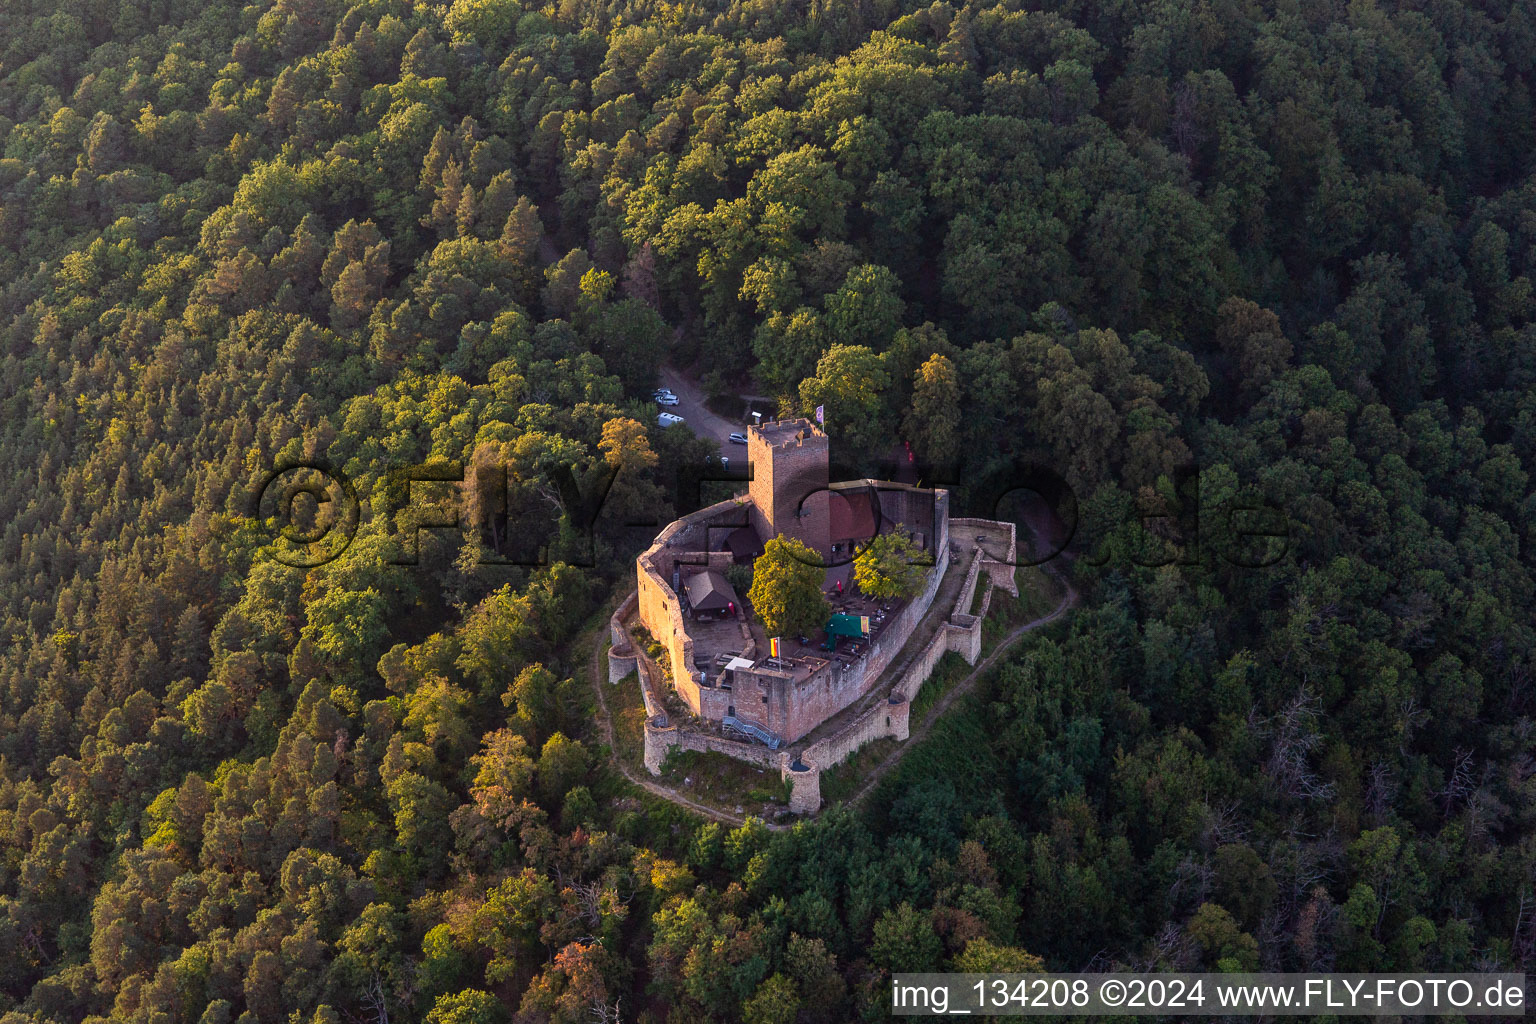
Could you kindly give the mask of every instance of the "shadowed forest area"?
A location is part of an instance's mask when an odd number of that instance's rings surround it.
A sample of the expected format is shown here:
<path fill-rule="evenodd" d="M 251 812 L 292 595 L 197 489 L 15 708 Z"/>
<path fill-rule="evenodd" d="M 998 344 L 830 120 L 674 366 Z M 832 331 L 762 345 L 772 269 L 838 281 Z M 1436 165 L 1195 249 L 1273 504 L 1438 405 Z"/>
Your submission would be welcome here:
<path fill-rule="evenodd" d="M 0 1024 L 401 1024 L 823 1024 L 888 1019 L 889 973 L 901 970 L 1533 970 L 1536 966 L 1536 147 L 1536 11 L 1519 0 L 591 0 L 407 3 L 402 0 L 7 0 L 0 56 Z M 1077 611 L 1019 645 L 856 812 L 838 806 L 789 830 L 707 823 L 628 784 L 608 760 L 587 668 L 639 550 L 684 501 L 671 482 L 716 449 L 683 429 L 659 429 L 649 394 L 663 362 L 699 378 L 710 395 L 772 394 L 786 413 L 824 407 L 834 452 L 868 462 L 907 441 L 922 464 L 949 468 L 958 516 L 1016 464 L 1047 465 L 1075 496 Z M 289 567 L 252 490 L 272 467 L 322 460 L 346 472 L 361 501 L 356 539 L 322 566 Z M 423 510 L 453 502 L 452 483 L 400 485 L 390 473 L 426 461 L 464 465 L 463 542 L 427 533 L 418 566 L 394 563 Z M 1282 512 L 1289 540 L 1270 566 L 1231 557 L 1234 507 Z M 613 476 L 595 524 L 579 497 Z M 504 564 L 533 545 L 546 565 Z"/>

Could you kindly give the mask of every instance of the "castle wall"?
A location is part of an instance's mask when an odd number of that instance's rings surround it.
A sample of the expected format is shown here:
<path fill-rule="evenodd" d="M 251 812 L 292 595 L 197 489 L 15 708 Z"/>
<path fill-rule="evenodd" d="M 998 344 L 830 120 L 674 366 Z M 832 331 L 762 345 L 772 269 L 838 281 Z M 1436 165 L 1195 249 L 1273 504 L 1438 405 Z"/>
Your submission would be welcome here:
<path fill-rule="evenodd" d="M 935 566 L 929 570 L 924 588 L 891 619 L 863 660 L 871 682 L 881 674 L 901 650 L 929 611 L 950 565 L 950 552 L 947 546 L 938 552 Z"/>
<path fill-rule="evenodd" d="M 950 508 L 950 492 L 945 489 L 937 489 L 935 493 L 935 538 L 932 550 L 948 552 L 950 548 L 951 527 L 952 521 L 949 514 Z"/>
<path fill-rule="evenodd" d="M 848 665 L 833 658 L 825 668 L 806 679 L 785 687 L 791 692 L 784 709 L 782 735 L 788 743 L 798 740 L 833 715 L 855 701 L 865 693 L 873 679 L 862 660 Z"/>
<path fill-rule="evenodd" d="M 665 579 L 643 557 L 638 575 L 638 617 L 650 634 L 667 650 L 674 684 L 680 696 L 698 713 L 698 685 L 692 674 L 693 643 L 686 630 L 681 609 L 681 600 Z"/>
<path fill-rule="evenodd" d="M 802 769 L 797 770 L 787 752 L 774 753 L 755 743 L 748 743 L 674 726 L 658 726 L 648 719 L 645 730 L 645 764 L 652 774 L 659 774 L 662 760 L 672 748 L 719 752 L 750 763 L 780 769 L 780 777 L 791 782 L 790 810 L 805 815 L 820 809 L 819 773 L 838 764 L 871 741 L 887 737 L 902 741 L 909 737 L 911 704 L 946 653 L 954 650 L 973 666 L 980 657 L 983 620 L 989 609 L 994 588 L 989 581 L 975 614 L 955 610 L 894 683 L 890 698 L 872 708 L 837 733 L 804 749 L 798 759 Z M 979 567 L 990 561 L 974 553 L 968 575 L 980 576 Z M 960 594 L 953 608 L 963 607 Z"/>
<path fill-rule="evenodd" d="M 813 765 L 803 765 L 798 771 L 792 765 L 786 764 L 781 769 L 781 778 L 789 781 L 791 785 L 789 805 L 791 812 L 798 814 L 810 814 L 819 809 L 821 802 L 819 782 L 820 769 Z"/>
<path fill-rule="evenodd" d="M 939 499 L 945 492 L 926 489 L 912 489 L 893 487 L 888 484 L 877 489 L 883 530 L 887 532 L 899 525 L 909 533 L 920 535 L 926 549 L 931 553 L 941 549 L 935 527 L 942 516 Z"/>
<path fill-rule="evenodd" d="M 661 774 L 661 766 L 670 750 L 678 743 L 679 731 L 675 725 L 657 726 L 648 718 L 644 727 L 643 764 L 652 776 Z"/>
<path fill-rule="evenodd" d="M 638 664 L 636 659 L 632 654 L 626 657 L 618 654 L 610 648 L 609 657 L 609 683 L 616 683 L 638 670 Z"/>
<path fill-rule="evenodd" d="M 795 742 L 863 696 L 881 677 L 928 613 L 948 568 L 950 555 L 947 547 L 940 552 L 936 566 L 928 572 L 925 588 L 892 617 L 863 657 L 848 665 L 832 658 L 827 668 L 798 683 L 785 687 L 786 695 L 781 704 L 775 701 L 771 708 L 775 713 L 769 727 L 787 742 Z"/>
<path fill-rule="evenodd" d="M 967 570 L 967 574 L 955 602 L 954 609 L 960 613 L 968 613 L 974 598 L 976 584 L 980 574 L 984 552 L 978 548 L 974 552 Z"/>
<path fill-rule="evenodd" d="M 955 651 L 973 665 L 980 655 L 982 623 L 995 587 L 1017 594 L 1014 566 L 1017 550 L 1014 524 L 967 518 L 949 520 L 949 492 L 876 481 L 853 481 L 828 488 L 828 438 L 808 420 L 797 420 L 749 429 L 748 455 L 753 469 L 748 500 L 732 499 L 684 517 L 666 527 L 637 561 L 637 589 L 611 621 L 610 680 L 643 666 L 624 634 L 623 623 L 630 610 L 667 651 L 675 689 L 694 715 L 716 722 L 731 710 L 742 719 L 760 723 L 792 744 L 867 693 L 882 677 L 928 614 L 950 564 L 950 540 L 972 552 L 959 593 L 945 620 L 892 684 L 890 696 L 836 733 L 803 750 L 797 763 L 784 752 L 669 723 L 659 701 L 663 681 L 641 678 L 647 713 L 644 757 L 647 768 L 655 775 L 669 750 L 677 749 L 719 752 L 762 767 L 777 767 L 792 786 L 790 809 L 807 814 L 820 807 L 819 775 L 876 738 L 908 738 L 910 704 L 945 653 Z M 860 660 L 848 665 L 836 660 L 799 683 L 784 677 L 741 673 L 732 690 L 701 685 L 703 674 L 694 668 L 694 645 L 671 577 L 678 566 L 725 569 L 733 560 L 727 551 L 709 551 L 723 540 L 711 526 L 727 531 L 748 521 L 765 540 L 780 534 L 797 538 L 825 556 L 830 554 L 830 496 L 837 488 L 874 488 L 885 531 L 899 524 L 919 535 L 936 560 L 920 593 L 895 614 Z M 976 613 L 970 610 L 983 577 L 988 581 Z M 744 657 L 761 656 L 748 636 Z"/>
<path fill-rule="evenodd" d="M 1009 592 L 1012 596 L 1018 597 L 1018 586 L 1016 578 L 1016 572 L 1017 566 L 1009 562 L 1001 562 L 990 559 L 984 559 L 982 565 L 993 585 Z"/>
<path fill-rule="evenodd" d="M 682 610 L 682 598 L 671 588 L 671 575 L 678 565 L 725 569 L 732 561 L 728 552 L 708 551 L 710 525 L 722 522 L 734 522 L 740 518 L 743 503 L 738 499 L 729 499 L 678 519 L 664 528 L 650 547 L 637 558 L 637 611 L 640 622 L 667 651 L 676 690 L 694 713 L 702 715 L 713 703 L 701 695 L 698 674 L 693 666 L 694 644 L 688 634 Z"/>
<path fill-rule="evenodd" d="M 949 534 L 949 492 L 944 489 L 932 489 L 888 481 L 861 479 L 830 484 L 828 489 L 833 495 L 840 492 L 857 493 L 873 492 L 879 506 L 878 532 L 891 532 L 900 526 L 910 533 L 920 534 L 925 550 L 932 553 L 947 549 Z M 869 538 L 853 538 L 861 543 Z"/>
<path fill-rule="evenodd" d="M 1014 574 L 1018 561 L 1017 532 L 1015 523 L 969 518 L 957 518 L 950 521 L 951 531 L 964 544 L 975 544 L 984 549 L 985 555 L 983 564 L 993 584 L 1001 587 L 1017 597 L 1018 591 Z"/>
<path fill-rule="evenodd" d="M 630 593 L 610 617 L 609 682 L 616 683 L 632 672 L 638 672 L 638 658 L 624 624 L 635 612 L 638 606 L 638 590 Z"/>
<path fill-rule="evenodd" d="M 814 763 L 820 770 L 826 770 L 840 763 L 867 743 L 883 738 L 905 739 L 908 735 L 910 702 L 903 698 L 894 703 L 886 700 L 834 735 L 810 747 L 800 756 L 806 764 Z"/>
<path fill-rule="evenodd" d="M 674 725 L 658 726 L 648 720 L 645 727 L 644 764 L 652 776 L 661 774 L 661 764 L 673 749 L 718 753 L 768 769 L 780 769 L 783 758 L 779 754 L 759 744 L 734 740 L 697 730 L 681 729 Z"/>
<path fill-rule="evenodd" d="M 803 790 L 803 796 L 797 799 L 792 793 L 791 808 L 796 813 L 811 813 L 819 809 L 819 773 L 835 766 L 869 742 L 886 737 L 902 740 L 908 739 L 910 706 L 945 654 L 954 651 L 972 665 L 980 658 L 983 620 L 990 606 L 993 586 L 986 587 L 976 615 L 964 611 L 974 599 L 974 590 L 987 560 L 977 548 L 967 569 L 967 578 L 946 621 L 902 673 L 901 677 L 893 684 L 890 699 L 870 709 L 837 733 L 806 748 L 799 756 L 807 771 L 791 772 L 787 767 L 780 771 L 783 778 L 794 777 L 797 790 Z M 808 777 L 813 774 L 818 776 L 813 786 Z M 818 802 L 812 805 L 812 793 Z"/>
<path fill-rule="evenodd" d="M 1000 588 L 994 582 L 993 585 L 988 587 L 983 594 L 981 602 L 975 613 L 978 620 L 985 620 L 990 607 L 993 591 Z M 1009 579 L 1011 582 L 1012 578 L 1010 573 Z M 1015 591 L 1013 596 L 1018 597 Z"/>
<path fill-rule="evenodd" d="M 728 712 L 734 701 L 733 691 L 712 687 L 701 687 L 699 691 L 700 695 L 700 709 L 698 713 L 700 717 L 713 722 L 719 722 Z"/>

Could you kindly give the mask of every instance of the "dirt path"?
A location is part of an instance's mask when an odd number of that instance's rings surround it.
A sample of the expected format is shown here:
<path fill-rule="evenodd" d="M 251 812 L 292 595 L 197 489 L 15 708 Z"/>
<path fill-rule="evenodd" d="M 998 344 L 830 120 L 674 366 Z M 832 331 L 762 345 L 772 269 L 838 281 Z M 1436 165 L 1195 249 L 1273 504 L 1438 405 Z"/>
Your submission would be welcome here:
<path fill-rule="evenodd" d="M 863 801 L 909 751 L 925 740 L 936 722 L 956 701 L 970 693 L 981 678 L 1024 636 L 1059 620 L 1078 603 L 1079 595 L 1065 574 L 1053 565 L 1046 571 L 1064 589 L 1061 601 L 1052 612 L 1012 629 L 966 676 L 941 697 L 903 741 L 875 767 L 847 803 L 851 806 Z M 687 808 L 709 819 L 735 826 L 743 823 L 746 816 L 729 813 L 693 800 L 670 787 L 662 785 L 649 776 L 634 771 L 618 756 L 612 719 L 606 699 L 607 671 L 603 639 L 599 633 L 593 648 L 590 673 L 599 708 L 599 722 L 614 765 L 628 781 L 652 794 Z M 648 658 L 637 649 L 640 672 L 649 670 Z M 768 829 L 779 829 L 785 826 L 767 822 Z M 1031 521 L 1030 526 L 1038 532 L 1038 526 Z M 645 684 L 637 678 L 637 685 Z"/>
<path fill-rule="evenodd" d="M 728 813 L 690 799 L 672 788 L 662 785 L 647 775 L 635 772 L 618 755 L 612 718 L 606 699 L 605 687 L 608 673 L 605 664 L 605 647 L 600 634 L 594 646 L 591 661 L 591 677 L 599 708 L 599 723 L 614 765 L 628 781 L 652 794 L 687 808 L 709 819 L 734 826 L 743 824 L 747 816 Z M 782 827 L 768 822 L 767 827 L 774 829 Z M 601 630 L 606 633 L 606 623 Z M 637 678 L 637 686 L 643 684 Z"/>
<path fill-rule="evenodd" d="M 860 787 L 846 802 L 851 806 L 857 804 L 867 797 L 884 777 L 898 764 L 908 751 L 925 740 L 935 723 L 957 700 L 971 692 L 977 683 L 1016 642 L 1029 633 L 1057 621 L 1076 605 L 1079 596 L 1064 575 L 1053 571 L 1051 574 L 1064 589 L 1062 600 L 1052 612 L 1016 628 L 999 641 L 991 652 L 968 673 L 966 677 L 949 689 L 935 704 L 916 727 L 911 729 L 907 739 L 903 741 L 873 769 Z"/>

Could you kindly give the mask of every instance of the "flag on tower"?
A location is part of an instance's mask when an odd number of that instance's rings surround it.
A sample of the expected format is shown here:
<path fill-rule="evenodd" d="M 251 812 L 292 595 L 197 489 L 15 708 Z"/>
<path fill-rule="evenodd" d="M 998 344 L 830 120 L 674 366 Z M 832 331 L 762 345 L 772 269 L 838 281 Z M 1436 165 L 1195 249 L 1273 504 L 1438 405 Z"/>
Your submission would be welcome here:
<path fill-rule="evenodd" d="M 824 425 L 824 405 L 817 405 L 815 412 L 815 417 L 818 423 L 819 424 Z"/>
<path fill-rule="evenodd" d="M 781 655 L 781 645 L 780 638 L 776 637 L 770 639 L 770 656 L 778 659 Z"/>

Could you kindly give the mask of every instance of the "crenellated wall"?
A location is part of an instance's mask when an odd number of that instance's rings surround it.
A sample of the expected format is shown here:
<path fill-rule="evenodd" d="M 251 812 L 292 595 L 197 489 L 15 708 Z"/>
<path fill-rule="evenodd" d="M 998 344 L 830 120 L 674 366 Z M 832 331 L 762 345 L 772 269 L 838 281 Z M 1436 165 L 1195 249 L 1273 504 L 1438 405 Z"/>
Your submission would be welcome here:
<path fill-rule="evenodd" d="M 798 539 L 825 558 L 830 554 L 829 473 L 829 441 L 822 429 L 808 419 L 798 418 L 761 424 L 747 428 L 748 458 L 752 471 L 749 489 L 752 524 L 763 542 L 780 535 Z"/>

